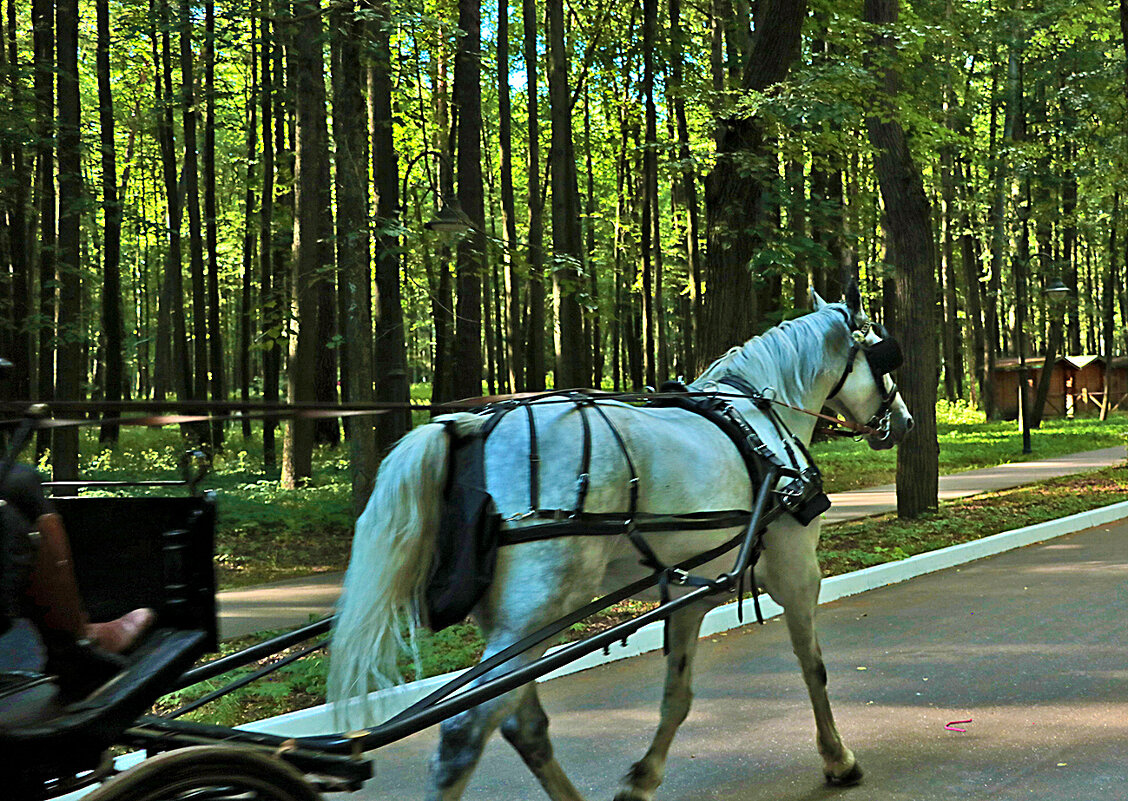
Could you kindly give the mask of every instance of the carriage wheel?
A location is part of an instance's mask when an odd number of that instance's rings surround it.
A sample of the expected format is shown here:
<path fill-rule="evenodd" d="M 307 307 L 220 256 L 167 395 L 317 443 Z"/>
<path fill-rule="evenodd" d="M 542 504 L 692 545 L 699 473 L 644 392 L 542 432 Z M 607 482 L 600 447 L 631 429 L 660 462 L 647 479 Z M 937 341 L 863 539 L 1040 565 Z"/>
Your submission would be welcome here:
<path fill-rule="evenodd" d="M 234 746 L 194 746 L 160 754 L 117 776 L 86 796 L 86 801 L 319 801 L 320 796 L 298 771 L 280 759 L 249 748 Z"/>

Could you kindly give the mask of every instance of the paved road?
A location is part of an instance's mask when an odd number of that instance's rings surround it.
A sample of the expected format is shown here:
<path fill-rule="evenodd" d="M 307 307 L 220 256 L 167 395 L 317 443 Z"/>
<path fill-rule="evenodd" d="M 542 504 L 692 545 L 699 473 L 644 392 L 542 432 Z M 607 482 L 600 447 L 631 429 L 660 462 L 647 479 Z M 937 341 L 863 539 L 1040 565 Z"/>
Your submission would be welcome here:
<path fill-rule="evenodd" d="M 924 801 L 1040 799 L 1044 801 L 1110 801 L 1128 796 L 1128 522 L 1094 529 L 836 602 L 820 609 L 819 626 L 839 727 L 867 772 L 860 788 L 826 789 L 813 742 L 813 723 L 805 691 L 781 622 L 738 630 L 703 643 L 697 664 L 696 703 L 673 748 L 660 799 L 748 801 Z M 618 776 L 642 753 L 656 723 L 662 671 L 661 656 L 651 654 L 549 682 L 541 687 L 560 762 L 588 798 L 611 798 Z M 357 797 L 369 801 L 422 797 L 425 760 L 437 737 L 432 729 L 373 753 L 376 776 Z M 465 798 L 490 801 L 544 798 L 539 786 L 501 737 L 492 738 Z M 944 730 L 946 722 L 969 718 L 964 734 Z"/>
<path fill-rule="evenodd" d="M 324 575 L 218 593 L 221 637 L 228 638 L 263 630 L 294 626 L 330 613 L 339 595 L 342 573 Z M 1125 461 L 1124 447 L 1113 447 L 1044 460 L 1010 464 L 940 477 L 940 498 L 944 500 L 1016 486 L 1057 476 L 1099 469 Z M 897 507 L 894 484 L 883 487 L 831 494 L 832 506 L 825 518 L 828 524 L 891 511 Z M 607 576 L 607 590 L 616 589 L 626 583 L 613 571 Z"/>

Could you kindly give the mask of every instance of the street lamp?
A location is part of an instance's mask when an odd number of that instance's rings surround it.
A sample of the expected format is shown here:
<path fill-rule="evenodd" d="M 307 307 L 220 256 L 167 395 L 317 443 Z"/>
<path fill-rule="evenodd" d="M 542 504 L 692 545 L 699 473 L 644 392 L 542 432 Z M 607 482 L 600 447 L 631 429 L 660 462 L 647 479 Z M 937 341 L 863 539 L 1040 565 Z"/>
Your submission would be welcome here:
<path fill-rule="evenodd" d="M 455 234 L 465 234 L 471 227 L 470 221 L 462 210 L 457 200 L 453 195 L 444 192 L 433 218 L 423 224 L 425 229 L 442 233 Z M 436 156 L 450 171 L 450 164 L 445 154 L 436 150 L 423 150 L 410 160 L 404 172 L 400 196 L 400 212 L 406 211 L 407 186 L 412 169 L 424 156 Z M 432 185 L 432 194 L 438 195 Z"/>

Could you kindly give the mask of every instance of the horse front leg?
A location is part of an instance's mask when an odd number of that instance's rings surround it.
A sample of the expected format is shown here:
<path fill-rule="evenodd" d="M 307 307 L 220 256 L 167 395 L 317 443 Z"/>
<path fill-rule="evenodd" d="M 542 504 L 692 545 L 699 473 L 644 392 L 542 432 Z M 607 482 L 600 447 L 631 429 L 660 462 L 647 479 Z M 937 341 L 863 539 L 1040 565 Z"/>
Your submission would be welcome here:
<path fill-rule="evenodd" d="M 812 705 L 816 724 L 818 750 L 824 761 L 824 774 L 829 784 L 844 786 L 856 784 L 861 780 L 863 773 L 853 753 L 843 742 L 837 730 L 827 692 L 827 673 L 813 625 L 814 600 L 807 606 L 802 604 L 785 607 L 785 618 L 793 648 L 799 662 Z"/>
<path fill-rule="evenodd" d="M 800 665 L 815 717 L 818 749 L 824 763 L 824 774 L 828 783 L 843 786 L 859 783 L 863 775 L 853 753 L 843 742 L 837 730 L 827 693 L 827 674 L 814 627 L 814 618 L 821 580 L 821 574 L 815 550 L 818 534 L 818 522 L 804 528 L 787 521 L 781 521 L 768 530 L 763 558 L 765 586 L 773 599 L 782 606 L 793 649 Z"/>
<path fill-rule="evenodd" d="M 677 730 L 689 713 L 693 696 L 691 688 L 693 660 L 697 650 L 698 636 L 704 615 L 708 608 L 705 604 L 694 604 L 672 615 L 669 619 L 669 653 L 667 657 L 667 670 L 659 725 L 651 745 L 644 757 L 633 765 L 621 782 L 615 801 L 650 801 L 663 779 L 669 749 Z"/>

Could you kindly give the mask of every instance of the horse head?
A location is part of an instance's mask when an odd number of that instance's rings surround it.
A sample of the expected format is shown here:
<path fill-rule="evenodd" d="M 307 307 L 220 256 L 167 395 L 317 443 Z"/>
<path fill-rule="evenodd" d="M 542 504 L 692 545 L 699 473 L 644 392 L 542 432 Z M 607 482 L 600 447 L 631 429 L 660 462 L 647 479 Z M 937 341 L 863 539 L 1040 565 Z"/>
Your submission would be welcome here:
<path fill-rule="evenodd" d="M 837 304 L 833 307 L 844 315 L 849 337 L 842 345 L 846 353 L 844 367 L 825 404 L 835 411 L 874 430 L 866 439 L 873 450 L 889 449 L 900 442 L 913 427 L 913 420 L 891 375 L 903 361 L 900 345 L 882 326 L 869 320 L 861 307 L 861 296 L 856 282 L 851 280 L 846 292 L 845 307 Z M 813 307 L 816 312 L 830 305 L 812 290 Z"/>

